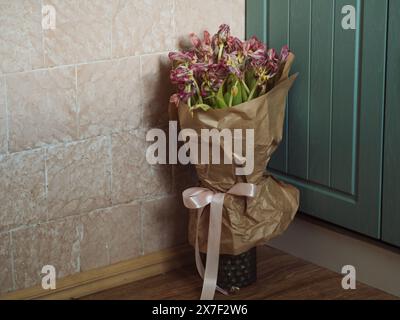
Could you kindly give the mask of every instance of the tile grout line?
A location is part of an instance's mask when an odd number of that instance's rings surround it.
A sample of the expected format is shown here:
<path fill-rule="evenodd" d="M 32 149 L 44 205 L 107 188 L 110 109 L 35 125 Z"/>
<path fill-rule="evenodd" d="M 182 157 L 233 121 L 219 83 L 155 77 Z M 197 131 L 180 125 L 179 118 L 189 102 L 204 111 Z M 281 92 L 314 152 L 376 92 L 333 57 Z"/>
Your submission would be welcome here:
<path fill-rule="evenodd" d="M 139 97 L 140 101 L 139 108 L 139 113 L 140 121 L 138 130 L 142 128 L 145 117 L 144 114 L 145 111 L 144 102 L 143 85 L 140 85 Z M 142 80 L 143 70 L 143 64 L 142 66 L 143 61 L 142 56 L 139 56 L 139 79 Z"/>
<path fill-rule="evenodd" d="M 45 71 L 57 70 L 59 69 L 76 67 L 97 64 L 111 62 L 120 62 L 125 60 L 137 58 L 142 57 L 157 55 L 168 54 L 171 50 L 166 50 L 162 51 L 157 51 L 144 53 L 125 56 L 119 57 L 114 57 L 106 59 L 98 59 L 87 61 L 73 63 L 67 64 L 63 64 L 31 69 L 32 70 L 27 70 L 12 72 L 3 73 L 4 76 L 9 75 L 7 76 L 14 75 L 19 75 L 36 72 Z"/>
<path fill-rule="evenodd" d="M 12 235 L 13 231 L 9 231 L 10 249 L 11 268 L 12 279 L 12 283 L 13 287 L 12 290 L 16 290 L 16 286 L 15 271 L 14 253 L 13 243 L 13 239 Z"/>
<path fill-rule="evenodd" d="M 10 136 L 10 121 L 9 117 L 8 98 L 8 90 L 7 79 L 5 75 L 3 76 L 4 86 L 4 92 L 5 106 L 6 126 L 6 153 L 7 155 L 10 154 L 10 140 L 9 142 Z"/>
<path fill-rule="evenodd" d="M 84 238 L 85 234 L 85 230 L 84 225 L 82 222 L 82 220 L 80 216 L 79 219 L 79 225 L 80 229 L 79 240 L 79 249 L 78 260 L 78 264 L 77 269 L 78 267 L 78 272 L 82 272 L 81 260 L 81 256 L 82 242 Z"/>
<path fill-rule="evenodd" d="M 109 164 L 108 163 L 109 170 L 109 183 L 110 201 L 112 206 L 114 205 L 113 196 L 113 161 L 112 142 L 112 134 L 110 134 L 108 138 L 108 144 L 109 144 L 108 148 L 108 152 L 109 160 L 108 158 Z"/>
<path fill-rule="evenodd" d="M 48 162 L 47 156 L 48 158 L 48 152 L 47 148 L 44 148 L 44 176 L 45 182 L 44 180 L 45 186 L 45 191 L 46 209 L 46 222 L 50 221 L 49 220 L 49 216 L 48 201 L 48 166 L 47 168 Z"/>
<path fill-rule="evenodd" d="M 79 66 L 75 65 L 75 102 L 76 120 L 76 124 L 77 126 L 76 131 L 77 137 L 79 140 L 80 136 L 80 105 L 78 99 L 78 67 Z"/>
<path fill-rule="evenodd" d="M 140 255 L 143 256 L 144 256 L 144 222 L 143 207 L 143 203 L 141 200 L 139 204 L 140 222 L 140 237 L 141 241 L 140 250 Z"/>

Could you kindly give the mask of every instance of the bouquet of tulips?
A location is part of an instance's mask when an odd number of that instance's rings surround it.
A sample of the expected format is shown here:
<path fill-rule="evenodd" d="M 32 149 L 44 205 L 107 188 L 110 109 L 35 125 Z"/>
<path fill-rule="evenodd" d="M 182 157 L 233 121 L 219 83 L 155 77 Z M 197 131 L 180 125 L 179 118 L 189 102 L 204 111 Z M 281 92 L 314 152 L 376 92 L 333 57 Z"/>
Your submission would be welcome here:
<path fill-rule="evenodd" d="M 172 101 L 178 105 L 181 101 L 187 104 L 191 110 L 200 109 L 204 110 L 228 108 L 254 99 L 263 95 L 273 88 L 281 76 L 289 54 L 288 46 L 284 46 L 279 55 L 274 48 L 269 49 L 254 36 L 247 41 L 242 41 L 230 34 L 230 27 L 224 24 L 213 37 L 205 30 L 203 40 L 194 34 L 190 34 L 192 48 L 179 52 L 170 52 L 169 57 L 172 62 L 171 80 L 173 84 L 177 85 L 178 92 L 171 97 Z"/>
<path fill-rule="evenodd" d="M 299 192 L 296 188 L 278 181 L 266 172 L 267 165 L 282 139 L 287 95 L 297 76 L 288 76 L 295 56 L 284 46 L 279 54 L 274 49 L 270 49 L 255 37 L 243 41 L 231 35 L 229 26 L 223 24 L 213 37 L 205 30 L 203 41 L 191 33 L 191 48 L 178 52 L 170 53 L 169 57 L 172 62 L 171 80 L 177 87 L 177 92 L 171 97 L 170 116 L 178 119 L 181 129 L 188 129 L 196 138 L 194 144 L 203 144 L 202 133 L 206 129 L 216 132 L 252 131 L 255 135 L 247 137 L 234 137 L 240 146 L 253 146 L 246 150 L 245 156 L 222 143 L 217 150 L 228 157 L 231 162 L 221 164 L 195 163 L 200 186 L 186 190 L 183 194 L 184 203 L 187 208 L 193 210 L 189 220 L 189 240 L 196 250 L 196 263 L 200 274 L 205 280 L 202 299 L 210 299 L 214 296 L 219 258 L 219 254 L 239 257 L 255 247 L 284 232 L 294 218 L 299 206 Z M 237 174 L 237 168 L 249 167 L 249 163 L 253 163 L 252 169 L 241 175 Z M 201 264 L 200 252 L 207 254 L 207 264 L 206 268 Z M 208 145 L 209 155 L 213 147 Z M 233 288 L 242 285 L 233 283 Z M 249 276 L 248 283 L 253 279 Z M 250 155 L 248 150 L 254 152 Z"/>

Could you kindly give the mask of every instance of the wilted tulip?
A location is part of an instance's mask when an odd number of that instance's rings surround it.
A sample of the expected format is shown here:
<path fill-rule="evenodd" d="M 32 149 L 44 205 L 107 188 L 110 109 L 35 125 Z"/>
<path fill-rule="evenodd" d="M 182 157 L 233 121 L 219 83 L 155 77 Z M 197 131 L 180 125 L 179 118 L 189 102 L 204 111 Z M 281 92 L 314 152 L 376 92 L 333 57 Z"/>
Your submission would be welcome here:
<path fill-rule="evenodd" d="M 252 37 L 245 42 L 231 35 L 229 25 L 223 24 L 212 38 L 208 31 L 204 31 L 203 39 L 192 33 L 190 37 L 192 45 L 191 49 L 170 53 L 169 57 L 173 64 L 170 78 L 173 84 L 177 85 L 178 92 L 171 97 L 171 102 L 178 104 L 181 100 L 193 108 L 200 105 L 202 109 L 227 107 L 251 100 L 267 92 L 273 87 L 275 78 L 282 72 L 289 55 L 289 46 L 284 46 L 278 56 L 276 49 L 270 49 L 256 37 Z"/>

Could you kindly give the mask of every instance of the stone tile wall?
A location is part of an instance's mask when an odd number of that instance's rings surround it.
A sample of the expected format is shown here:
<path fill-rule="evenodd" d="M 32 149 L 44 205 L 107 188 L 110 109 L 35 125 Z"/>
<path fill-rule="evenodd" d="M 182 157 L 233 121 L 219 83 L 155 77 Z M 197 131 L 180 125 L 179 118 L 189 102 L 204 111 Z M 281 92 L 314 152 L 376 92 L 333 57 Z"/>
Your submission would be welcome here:
<path fill-rule="evenodd" d="M 175 48 L 188 33 L 202 31 L 205 27 L 213 33 L 221 23 L 231 24 L 234 33 L 244 38 L 245 0 L 0 0 L 0 294 L 40 284 L 42 266 L 55 265 L 58 278 L 111 264 L 178 245 L 186 242 L 186 212 L 180 203 L 180 190 L 195 183 L 190 169 L 180 166 L 152 167 L 145 160 L 146 143 L 144 138 L 147 128 L 166 126 L 168 98 L 171 92 L 168 77 L 169 68 L 167 53 Z M 42 29 L 42 6 L 52 6 L 56 13 L 56 29 L 47 31 Z"/>

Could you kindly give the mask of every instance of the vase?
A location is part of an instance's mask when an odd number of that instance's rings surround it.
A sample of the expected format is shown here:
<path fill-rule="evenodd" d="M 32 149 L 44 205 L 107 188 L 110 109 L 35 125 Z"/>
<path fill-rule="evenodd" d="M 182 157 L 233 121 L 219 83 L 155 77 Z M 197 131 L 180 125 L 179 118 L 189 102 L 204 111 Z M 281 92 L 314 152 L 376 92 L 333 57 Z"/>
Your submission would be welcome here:
<path fill-rule="evenodd" d="M 239 255 L 220 255 L 217 285 L 230 293 L 235 293 L 240 290 L 253 284 L 257 281 L 257 249 L 254 248 Z M 205 262 L 206 255 L 202 253 L 203 261 Z"/>

